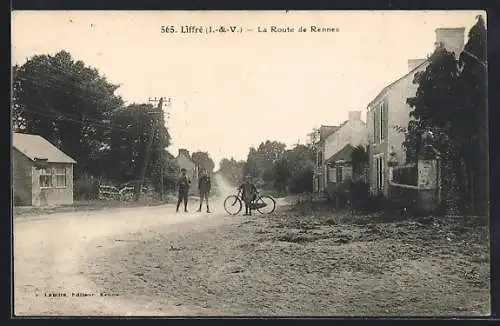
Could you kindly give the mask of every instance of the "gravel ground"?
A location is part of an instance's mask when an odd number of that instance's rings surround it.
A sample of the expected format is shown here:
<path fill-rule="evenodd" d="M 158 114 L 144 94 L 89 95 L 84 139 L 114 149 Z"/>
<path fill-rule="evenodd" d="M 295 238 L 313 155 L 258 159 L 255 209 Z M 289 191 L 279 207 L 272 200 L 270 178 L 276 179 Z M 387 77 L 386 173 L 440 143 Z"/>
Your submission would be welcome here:
<path fill-rule="evenodd" d="M 478 316 L 490 314 L 489 270 L 489 230 L 485 223 L 475 219 L 449 218 L 442 220 L 424 219 L 417 221 L 383 222 L 377 217 L 356 216 L 340 213 L 320 213 L 298 214 L 283 208 L 272 216 L 228 217 L 218 213 L 185 225 L 173 232 L 170 226 L 160 226 L 127 235 L 105 244 L 100 240 L 89 245 L 86 258 L 79 261 L 79 269 L 95 287 L 104 291 L 120 293 L 120 298 L 136 303 L 148 304 L 151 314 L 153 310 L 161 314 L 161 307 L 177 307 L 182 314 L 195 315 L 319 315 L 340 316 L 355 315 L 388 316 L 407 315 L 430 316 L 471 315 Z"/>
<path fill-rule="evenodd" d="M 124 249 L 133 242 L 121 241 L 125 239 L 134 239 L 145 244 L 152 230 L 163 229 L 165 235 L 172 233 L 182 234 L 186 228 L 197 230 L 205 225 L 221 223 L 224 219 L 217 219 L 218 213 L 209 216 L 195 213 L 175 214 L 173 205 L 151 207 L 112 209 L 98 211 L 58 213 L 47 215 L 14 217 L 14 315 L 19 316 L 74 316 L 81 315 L 104 316 L 151 315 L 185 315 L 194 313 L 167 301 L 157 300 L 150 301 L 150 297 L 140 296 L 130 284 L 124 283 L 107 291 L 94 283 L 91 279 L 99 278 L 103 280 L 123 277 L 120 271 L 123 261 L 113 268 L 105 269 L 100 261 L 109 254 L 113 255 L 113 247 Z M 136 258 L 150 258 L 151 251 L 146 250 Z M 123 257 L 108 257 L 112 261 Z"/>

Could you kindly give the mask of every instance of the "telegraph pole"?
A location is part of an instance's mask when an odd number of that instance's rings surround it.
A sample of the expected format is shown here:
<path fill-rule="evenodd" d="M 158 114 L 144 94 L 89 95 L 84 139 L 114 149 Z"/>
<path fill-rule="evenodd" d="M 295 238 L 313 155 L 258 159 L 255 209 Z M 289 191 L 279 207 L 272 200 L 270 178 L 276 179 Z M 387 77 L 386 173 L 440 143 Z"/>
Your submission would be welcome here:
<path fill-rule="evenodd" d="M 161 124 L 157 124 L 155 129 L 158 133 L 160 140 L 160 193 L 161 201 L 164 201 L 164 157 L 165 147 L 164 138 L 161 133 Z M 159 116 L 164 118 L 165 116 L 163 109 L 164 97 L 160 97 L 157 101 L 156 97 L 152 99 L 150 98 L 147 100 L 156 104 L 158 101 L 158 107 L 157 105 L 158 110 L 157 114 L 162 112 L 164 113 Z M 167 100 L 168 105 L 170 105 L 170 97 Z"/>

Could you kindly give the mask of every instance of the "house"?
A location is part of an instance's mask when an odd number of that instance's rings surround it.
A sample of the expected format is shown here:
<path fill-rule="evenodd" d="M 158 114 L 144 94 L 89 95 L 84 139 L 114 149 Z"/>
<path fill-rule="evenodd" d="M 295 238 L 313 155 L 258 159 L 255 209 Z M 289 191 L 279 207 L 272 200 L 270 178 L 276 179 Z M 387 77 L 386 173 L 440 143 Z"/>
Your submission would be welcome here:
<path fill-rule="evenodd" d="M 369 180 L 371 193 L 381 193 L 388 196 L 389 168 L 388 161 L 392 160 L 394 164 L 402 166 L 407 162 L 403 144 L 405 136 L 398 128 L 402 127 L 406 128 L 410 119 L 411 108 L 407 103 L 407 98 L 415 96 L 418 86 L 413 83 L 415 74 L 425 70 L 429 64 L 429 59 L 410 59 L 408 63 L 408 72 L 398 79 L 384 88 L 367 106 L 367 127 L 369 135 L 368 139 L 369 145 L 368 149 L 369 155 Z M 437 28 L 436 33 L 436 46 L 443 46 L 449 51 L 454 52 L 457 57 L 463 49 L 465 28 Z"/>
<path fill-rule="evenodd" d="M 178 154 L 176 158 L 176 161 L 179 167 L 179 169 L 182 169 L 182 168 L 186 169 L 186 173 L 189 178 L 191 181 L 191 187 L 190 191 L 192 192 L 197 189 L 196 188 L 196 182 L 198 174 L 198 169 L 196 165 L 191 159 L 189 151 L 186 149 L 182 148 L 178 150 Z"/>
<path fill-rule="evenodd" d="M 348 119 L 338 126 L 328 129 L 324 129 L 322 135 L 320 127 L 320 139 L 317 156 L 317 167 L 316 171 L 317 187 L 313 188 L 318 192 L 323 192 L 328 189 L 334 184 L 340 183 L 348 177 L 352 177 L 352 169 L 349 168 L 350 162 L 350 157 L 344 157 L 351 154 L 353 147 L 367 144 L 367 134 L 366 123 L 361 120 L 361 111 L 349 111 L 348 115 Z M 345 178 L 337 177 L 337 169 Z M 342 167 L 340 164 L 344 165 L 344 169 L 341 173 Z"/>
<path fill-rule="evenodd" d="M 322 125 L 317 132 L 318 141 L 315 142 L 316 152 L 316 164 L 315 169 L 313 175 L 313 192 L 320 193 L 324 191 L 326 187 L 326 167 L 324 163 L 324 156 L 326 144 L 326 139 L 333 133 L 338 130 L 339 126 L 334 126 Z"/>
<path fill-rule="evenodd" d="M 73 204 L 73 166 L 77 162 L 64 153 L 55 146 L 41 136 L 28 134 L 17 133 L 13 133 L 12 152 L 13 199 L 15 205 L 37 206 L 56 205 L 69 205 Z"/>
<path fill-rule="evenodd" d="M 350 144 L 346 144 L 343 148 L 331 157 L 325 162 L 327 166 L 327 171 L 328 189 L 333 191 L 333 187 L 339 184 L 341 184 L 348 179 L 352 179 L 353 175 L 351 155 L 355 147 Z"/>

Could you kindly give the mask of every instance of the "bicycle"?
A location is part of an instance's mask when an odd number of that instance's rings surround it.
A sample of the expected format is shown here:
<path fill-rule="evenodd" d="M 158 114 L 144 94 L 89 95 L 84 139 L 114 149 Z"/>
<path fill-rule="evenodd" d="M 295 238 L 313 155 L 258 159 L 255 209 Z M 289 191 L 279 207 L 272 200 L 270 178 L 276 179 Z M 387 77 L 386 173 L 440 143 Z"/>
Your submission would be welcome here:
<path fill-rule="evenodd" d="M 268 195 L 263 195 L 259 192 L 258 192 L 255 199 L 251 203 L 251 209 L 257 211 L 262 214 L 269 214 L 273 213 L 276 207 L 276 202 L 274 198 Z M 240 213 L 243 207 L 242 191 L 240 189 L 236 195 L 228 195 L 224 201 L 224 208 L 226 212 L 230 215 L 236 215 Z"/>

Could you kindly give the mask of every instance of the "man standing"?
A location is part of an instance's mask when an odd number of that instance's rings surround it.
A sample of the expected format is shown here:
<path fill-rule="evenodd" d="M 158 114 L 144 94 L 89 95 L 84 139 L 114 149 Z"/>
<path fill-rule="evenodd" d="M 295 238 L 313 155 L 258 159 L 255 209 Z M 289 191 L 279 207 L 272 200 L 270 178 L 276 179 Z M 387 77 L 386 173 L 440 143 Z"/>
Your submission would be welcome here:
<path fill-rule="evenodd" d="M 256 199 L 257 190 L 255 185 L 252 183 L 250 175 L 246 175 L 244 180 L 242 184 L 238 187 L 238 190 L 241 191 L 241 195 L 245 205 L 245 214 L 243 215 L 252 215 L 251 210 L 251 206 L 252 202 Z"/>
<path fill-rule="evenodd" d="M 178 212 L 181 202 L 184 201 L 184 211 L 188 213 L 187 207 L 189 188 L 191 182 L 186 174 L 187 170 L 184 168 L 182 168 L 178 183 L 178 200 L 177 205 L 176 212 Z"/>
<path fill-rule="evenodd" d="M 210 213 L 208 199 L 211 187 L 211 182 L 210 177 L 205 169 L 203 169 L 200 174 L 200 176 L 198 182 L 198 186 L 200 197 L 200 202 L 198 212 L 202 212 L 201 211 L 202 206 L 204 199 L 206 203 L 207 213 Z"/>

